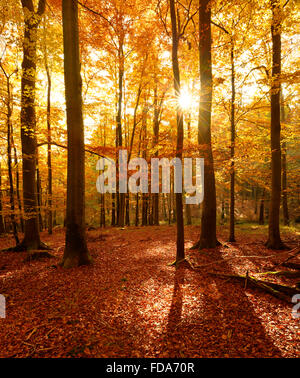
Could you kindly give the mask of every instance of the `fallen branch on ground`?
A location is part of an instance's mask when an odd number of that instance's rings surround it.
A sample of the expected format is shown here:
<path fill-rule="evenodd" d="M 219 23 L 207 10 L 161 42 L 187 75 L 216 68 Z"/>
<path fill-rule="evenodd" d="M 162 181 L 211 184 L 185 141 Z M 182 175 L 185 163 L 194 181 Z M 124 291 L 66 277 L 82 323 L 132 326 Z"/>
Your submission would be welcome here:
<path fill-rule="evenodd" d="M 259 280 L 255 278 L 250 276 L 234 275 L 219 273 L 214 273 L 212 272 L 208 274 L 214 275 L 220 277 L 237 279 L 238 280 L 245 283 L 247 279 L 247 285 L 254 287 L 259 288 L 267 292 L 277 298 L 283 300 L 288 303 L 291 303 L 291 296 L 299 293 L 299 289 L 285 285 L 281 285 L 266 281 Z"/>
<path fill-rule="evenodd" d="M 275 266 L 278 267 L 285 264 L 286 263 L 296 257 L 300 254 L 300 249 L 294 248 L 294 249 L 289 252 L 291 252 L 295 250 L 297 251 L 293 254 L 294 255 L 288 257 L 287 259 L 280 263 Z"/>
<path fill-rule="evenodd" d="M 282 255 L 289 254 L 293 253 L 297 248 L 296 248 L 289 251 L 287 251 L 273 255 L 265 256 L 258 256 L 254 255 L 244 256 L 236 256 L 222 259 L 222 260 L 215 261 L 211 263 L 199 265 L 194 265 L 188 257 L 186 259 L 189 263 L 193 269 L 197 269 L 208 266 L 212 266 L 212 265 L 224 263 L 230 260 L 237 259 L 251 258 L 256 259 L 267 259 L 277 257 Z M 296 253 L 292 258 L 296 256 L 300 253 L 300 248 Z"/>
<path fill-rule="evenodd" d="M 259 273 L 256 274 L 263 275 L 267 275 L 280 276 L 290 278 L 300 278 L 300 272 L 298 271 L 271 271 L 267 272 Z"/>
<path fill-rule="evenodd" d="M 282 266 L 292 269 L 296 270 L 300 270 L 300 264 L 294 263 L 285 263 L 281 264 Z"/>

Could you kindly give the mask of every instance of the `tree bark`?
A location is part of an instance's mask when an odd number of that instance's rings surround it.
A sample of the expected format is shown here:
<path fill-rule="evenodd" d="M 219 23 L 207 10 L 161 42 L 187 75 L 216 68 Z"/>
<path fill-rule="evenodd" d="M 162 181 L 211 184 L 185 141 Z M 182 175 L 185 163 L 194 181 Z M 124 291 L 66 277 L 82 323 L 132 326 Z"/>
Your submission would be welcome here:
<path fill-rule="evenodd" d="M 13 233 L 17 246 L 19 242 L 15 212 L 14 186 L 13 182 L 12 159 L 12 136 L 13 132 L 11 118 L 12 114 L 11 97 L 11 91 L 10 76 L 5 71 L 3 67 L 1 67 L 4 73 L 6 78 L 7 92 L 7 98 L 6 102 L 7 114 L 6 124 L 7 130 L 7 163 L 8 169 L 9 187 L 10 209 L 11 213 L 10 215 Z"/>
<path fill-rule="evenodd" d="M 3 235 L 5 232 L 4 219 L 3 214 L 2 197 L 2 176 L 1 165 L 1 161 L 0 163 L 0 235 Z"/>
<path fill-rule="evenodd" d="M 199 43 L 200 65 L 200 78 L 201 82 L 200 103 L 198 125 L 198 143 L 200 148 L 200 152 L 204 158 L 204 194 L 203 207 L 201 221 L 201 231 L 200 240 L 192 247 L 197 249 L 208 248 L 215 248 L 219 243 L 216 236 L 216 195 L 215 180 L 213 158 L 211 143 L 211 118 L 212 96 L 212 72 L 211 49 L 212 42 L 211 39 L 211 17 L 210 0 L 199 0 Z"/>
<path fill-rule="evenodd" d="M 63 259 L 62 266 L 66 268 L 88 264 L 92 261 L 87 248 L 85 232 L 85 169 L 84 130 L 82 108 L 82 83 L 80 71 L 80 61 L 78 23 L 78 2 L 75 0 L 63 0 L 62 5 L 63 30 L 64 52 L 64 70 L 67 123 L 68 147 L 67 199 L 66 226 L 66 241 Z"/>
<path fill-rule="evenodd" d="M 36 164 L 36 168 L 37 186 L 37 205 L 38 211 L 39 223 L 40 231 L 43 231 L 43 222 L 41 209 L 42 203 L 42 191 L 40 174 L 39 165 L 38 152 L 37 150 Z"/>
<path fill-rule="evenodd" d="M 15 249 L 24 250 L 35 250 L 45 248 L 45 245 L 40 241 L 39 228 L 39 224 L 37 208 L 37 191 L 36 168 L 36 125 L 35 102 L 36 69 L 37 51 L 37 35 L 38 27 L 45 9 L 45 0 L 40 0 L 38 4 L 38 10 L 35 12 L 32 0 L 21 0 L 23 9 L 25 26 L 23 48 L 22 76 L 21 83 L 21 136 L 22 150 L 23 172 L 23 193 L 25 220 L 24 231 L 24 238 L 20 245 Z"/>
<path fill-rule="evenodd" d="M 282 201 L 283 217 L 284 225 L 289 225 L 289 213 L 288 209 L 287 192 L 287 148 L 286 143 L 284 140 L 282 143 Z M 281 91 L 281 118 L 282 122 L 285 122 L 285 114 L 284 101 L 283 96 Z"/>
<path fill-rule="evenodd" d="M 264 187 L 262 194 L 261 203 L 260 201 L 259 217 L 259 223 L 260 225 L 264 225 L 264 209 L 265 193 L 265 189 Z"/>
<path fill-rule="evenodd" d="M 280 113 L 280 88 L 281 60 L 281 10 L 279 0 L 271 0 L 272 14 L 272 23 L 271 27 L 272 41 L 272 74 L 271 97 L 271 177 L 271 196 L 269 216 L 269 232 L 268 239 L 266 246 L 271 249 L 283 249 L 284 245 L 281 240 L 280 233 L 279 216 L 280 210 L 281 188 L 281 139 L 280 134 L 281 130 Z"/>
<path fill-rule="evenodd" d="M 20 223 L 22 234 L 24 231 L 24 221 L 22 213 L 22 204 L 20 192 L 20 186 L 19 169 L 18 164 L 19 166 L 17 152 L 15 145 L 14 146 L 13 131 L 12 133 L 12 140 L 14 152 L 14 165 L 16 173 L 16 193 L 18 206 L 20 217 Z"/>
<path fill-rule="evenodd" d="M 47 78 L 47 139 L 48 143 L 47 148 L 47 154 L 48 176 L 47 180 L 48 182 L 48 197 L 47 201 L 48 225 L 48 233 L 51 235 L 53 232 L 53 221 L 52 198 L 52 157 L 51 144 L 52 140 L 51 135 L 51 90 L 52 84 L 50 71 L 48 63 L 47 49 L 45 40 L 45 46 L 44 59 L 45 67 Z"/>
<path fill-rule="evenodd" d="M 191 205 L 186 203 L 185 205 L 186 219 L 186 223 L 187 225 L 191 225 L 192 224 L 191 209 Z M 187 137 L 188 141 L 191 141 L 191 113 L 189 113 L 187 119 Z M 193 173 L 194 175 L 194 172 Z"/>
<path fill-rule="evenodd" d="M 159 136 L 159 117 L 160 111 L 158 101 L 158 92 L 157 83 L 155 83 L 154 94 L 154 105 L 153 103 L 154 108 L 153 129 L 153 148 L 156 148 L 154 155 L 157 159 L 158 155 L 158 151 L 157 148 Z M 152 194 L 153 206 L 153 221 L 154 225 L 159 225 L 159 193 L 154 193 Z M 157 80 L 156 76 L 155 78 L 155 82 Z"/>
<path fill-rule="evenodd" d="M 179 37 L 178 24 L 177 26 L 178 21 L 176 17 L 176 13 L 175 4 L 174 0 L 170 0 L 170 9 L 172 28 L 172 62 L 174 85 L 175 94 L 177 101 L 180 96 L 180 74 L 178 58 Z M 185 258 L 184 245 L 184 226 L 183 213 L 182 192 L 180 193 L 175 193 L 176 203 L 177 234 L 177 243 L 176 261 L 179 261 Z M 183 116 L 182 111 L 180 108 L 179 103 L 177 103 L 176 117 L 177 125 L 177 138 L 176 153 L 176 157 L 182 160 L 183 140 Z"/>
<path fill-rule="evenodd" d="M 234 51 L 234 47 L 233 40 L 231 40 L 231 159 L 230 182 L 230 209 L 229 238 L 229 242 L 235 242 L 235 184 L 235 164 L 234 160 L 235 152 L 235 72 Z"/>
<path fill-rule="evenodd" d="M 117 128 L 116 129 L 116 136 L 117 148 L 122 147 L 122 113 L 123 91 L 124 65 L 123 39 L 119 43 L 118 59 L 119 61 L 118 90 L 117 114 L 116 119 Z M 117 223 L 119 227 L 124 227 L 125 207 L 125 193 L 119 193 L 119 186 L 117 182 Z M 119 171 L 119 164 L 117 164 L 117 171 Z M 118 150 L 117 153 L 118 155 Z"/>

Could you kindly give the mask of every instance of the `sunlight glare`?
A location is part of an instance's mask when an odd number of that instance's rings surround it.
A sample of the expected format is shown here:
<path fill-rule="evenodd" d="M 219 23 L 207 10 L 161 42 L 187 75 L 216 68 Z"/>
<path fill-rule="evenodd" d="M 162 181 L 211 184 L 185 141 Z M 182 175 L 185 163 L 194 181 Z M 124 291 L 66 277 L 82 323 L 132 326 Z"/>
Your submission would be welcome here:
<path fill-rule="evenodd" d="M 191 107 L 192 102 L 192 98 L 189 92 L 185 89 L 183 89 L 179 97 L 178 102 L 180 106 L 183 110 L 185 110 Z"/>

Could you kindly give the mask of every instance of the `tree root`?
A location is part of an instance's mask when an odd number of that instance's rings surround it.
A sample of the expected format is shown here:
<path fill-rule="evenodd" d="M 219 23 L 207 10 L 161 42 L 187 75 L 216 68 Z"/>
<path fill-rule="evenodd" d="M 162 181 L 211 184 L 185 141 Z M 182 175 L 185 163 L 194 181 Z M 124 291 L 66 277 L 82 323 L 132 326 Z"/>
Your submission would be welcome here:
<path fill-rule="evenodd" d="M 22 242 L 16 245 L 16 246 L 0 250 L 0 252 L 22 252 L 35 250 L 47 251 L 52 249 L 44 243 L 40 241 L 40 245 L 36 248 L 32 249 L 27 246 L 26 243 Z"/>
<path fill-rule="evenodd" d="M 274 250 L 286 250 L 291 249 L 281 241 L 276 242 L 274 243 L 269 240 L 263 245 L 266 247 L 266 248 Z"/>
<path fill-rule="evenodd" d="M 201 241 L 201 239 L 195 243 L 190 249 L 190 250 L 194 250 L 198 249 L 199 250 L 206 249 L 210 249 L 218 247 L 223 245 L 220 241 L 216 240 L 216 241 L 215 245 L 204 245 L 207 243 Z M 228 247 L 225 243 L 224 245 L 226 247 Z"/>
<path fill-rule="evenodd" d="M 184 259 L 178 260 L 176 260 L 171 263 L 167 264 L 169 266 L 176 266 L 176 269 L 181 263 L 185 262 L 188 262 L 189 263 L 187 259 L 185 257 Z"/>
<path fill-rule="evenodd" d="M 40 260 L 46 258 L 55 258 L 55 256 L 46 251 L 40 250 L 41 251 L 37 250 L 38 251 L 31 251 L 28 255 L 24 260 L 24 262 L 28 262 Z"/>

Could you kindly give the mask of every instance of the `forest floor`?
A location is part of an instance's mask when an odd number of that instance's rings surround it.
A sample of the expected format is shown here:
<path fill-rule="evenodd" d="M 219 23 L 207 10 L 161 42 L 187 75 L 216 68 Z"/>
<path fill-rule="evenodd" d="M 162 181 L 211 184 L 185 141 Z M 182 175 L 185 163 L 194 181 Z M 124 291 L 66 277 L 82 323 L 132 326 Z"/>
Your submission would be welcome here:
<path fill-rule="evenodd" d="M 223 272 L 229 274 L 253 274 L 272 270 L 274 265 L 288 257 L 280 251 L 271 251 L 262 246 L 266 238 L 266 227 L 250 225 L 237 225 L 237 242 L 224 245 L 212 250 L 196 251 L 188 250 L 198 238 L 199 226 L 185 227 L 186 253 L 195 265 L 212 264 L 195 271 L 185 263 L 176 268 L 167 264 L 175 260 L 176 246 L 176 226 L 163 225 L 159 227 L 134 227 L 122 229 L 111 228 L 88 231 L 87 236 L 89 249 L 94 260 L 94 265 L 65 270 L 57 266 L 63 254 L 64 242 L 64 229 L 56 229 L 52 237 L 42 232 L 42 240 L 52 247 L 56 258 L 25 262 L 26 253 L 0 252 L 0 293 L 6 297 L 6 319 L 0 319 L 0 357 L 229 357 L 300 357 L 300 319 L 294 319 L 291 313 L 293 304 L 286 303 L 258 289 L 244 288 L 244 284 L 232 279 L 226 279 L 208 274 L 212 272 Z M 281 236 L 290 248 L 300 247 L 299 230 L 285 228 Z M 225 244 L 228 227 L 219 227 L 219 240 Z M 0 248 L 14 245 L 11 237 L 0 239 Z M 275 254 L 279 256 L 265 259 L 253 258 L 227 259 L 239 256 L 270 256 Z M 292 284 L 290 279 L 273 277 L 273 282 Z M 293 261 L 299 263 L 299 257 Z"/>

